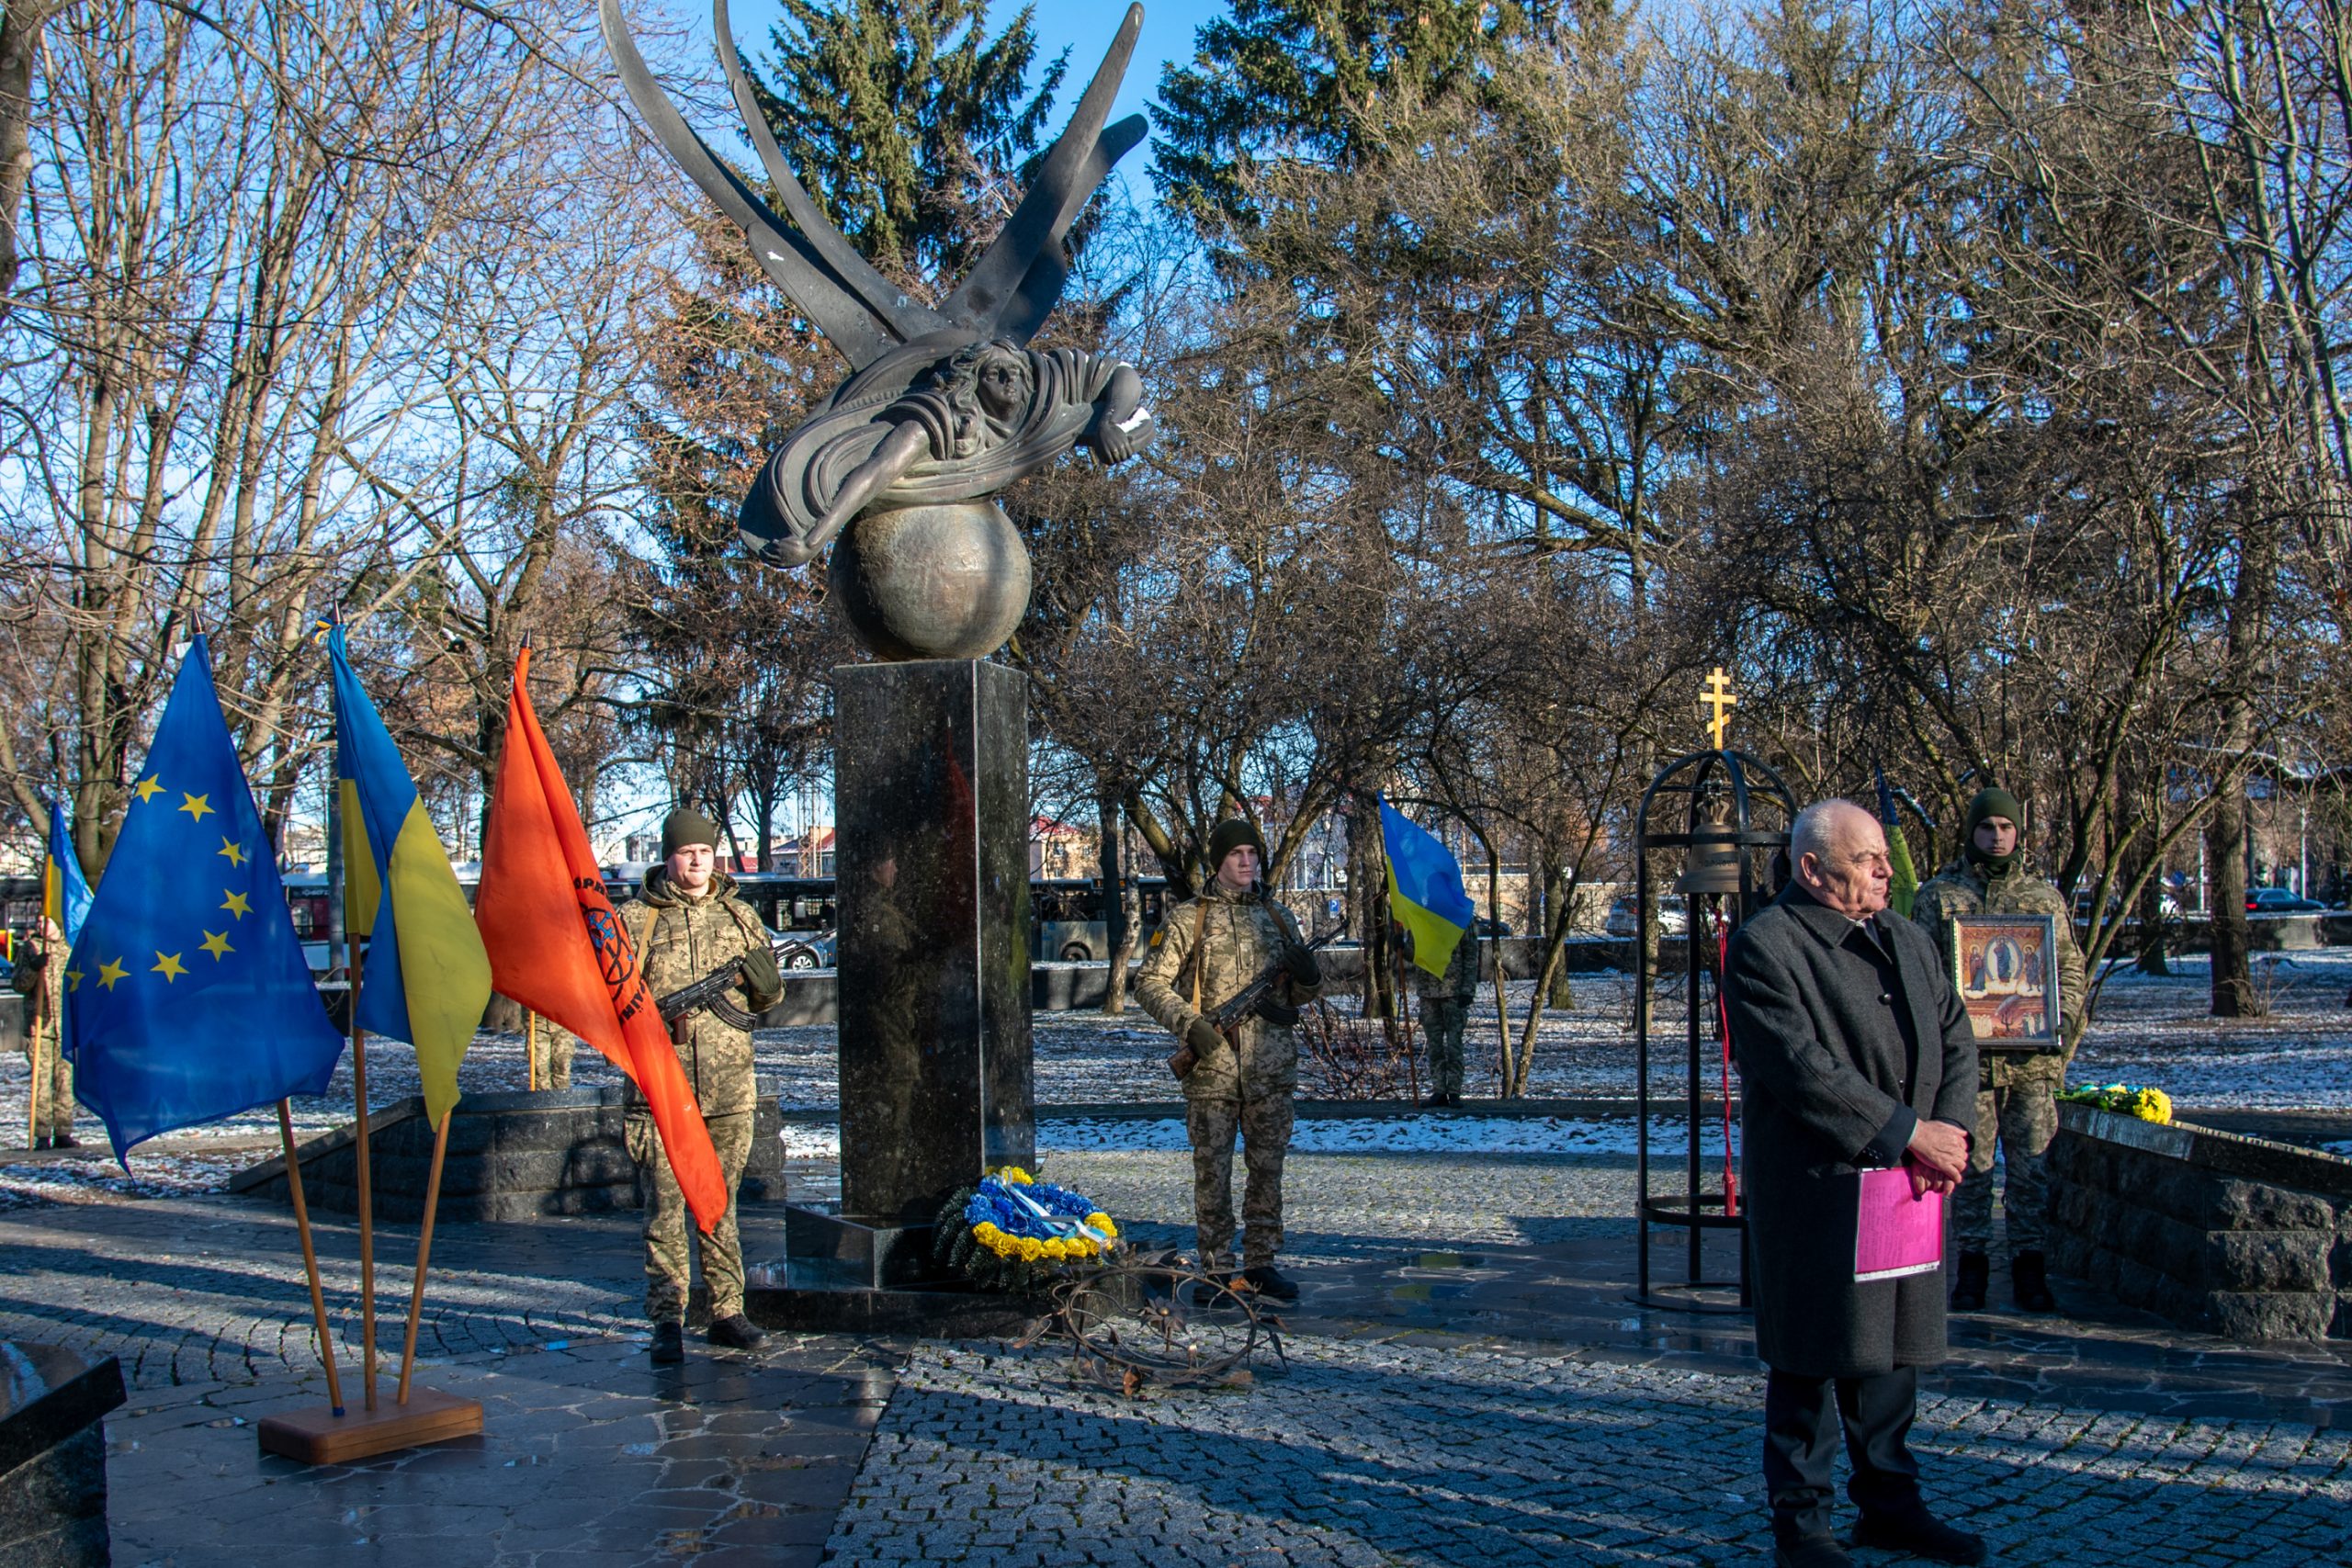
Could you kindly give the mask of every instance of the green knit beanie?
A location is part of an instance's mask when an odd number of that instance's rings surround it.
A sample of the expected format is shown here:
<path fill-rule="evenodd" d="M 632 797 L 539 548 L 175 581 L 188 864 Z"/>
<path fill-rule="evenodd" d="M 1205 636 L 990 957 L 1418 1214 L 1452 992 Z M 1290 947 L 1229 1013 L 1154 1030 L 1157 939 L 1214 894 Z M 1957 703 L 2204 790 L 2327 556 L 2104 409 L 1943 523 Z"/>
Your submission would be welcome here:
<path fill-rule="evenodd" d="M 668 815 L 663 823 L 662 840 L 662 857 L 664 861 L 683 848 L 697 844 L 710 846 L 715 850 L 721 838 L 716 825 L 705 815 L 690 807 L 680 807 Z"/>
<path fill-rule="evenodd" d="M 1963 852 L 1968 860 L 1996 874 L 2006 874 L 2016 863 L 2023 842 L 2025 817 L 2021 804 L 2012 794 L 1995 785 L 1979 791 L 1968 807 L 1963 831 Z M 1976 829 L 1989 817 L 2006 818 L 2018 827 L 2017 847 L 2007 856 L 1995 856 L 1979 850 L 1975 840 Z"/>
<path fill-rule="evenodd" d="M 1208 871 L 1214 875 L 1221 867 L 1226 857 L 1234 850 L 1246 844 L 1257 849 L 1261 864 L 1267 855 L 1264 841 L 1258 829 L 1245 818 L 1228 818 L 1216 824 L 1209 838 L 1206 858 Z"/>

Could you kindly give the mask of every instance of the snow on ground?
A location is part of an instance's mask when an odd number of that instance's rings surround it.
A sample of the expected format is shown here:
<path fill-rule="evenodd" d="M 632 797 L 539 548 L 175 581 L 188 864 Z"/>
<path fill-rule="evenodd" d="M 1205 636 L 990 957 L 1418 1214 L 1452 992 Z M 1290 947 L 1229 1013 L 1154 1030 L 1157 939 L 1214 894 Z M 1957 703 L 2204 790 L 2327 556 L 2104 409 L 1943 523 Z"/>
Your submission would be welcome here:
<path fill-rule="evenodd" d="M 2112 969 L 2071 1077 L 2077 1083 L 2131 1082 L 2164 1088 L 2181 1107 L 2348 1110 L 2352 1099 L 2352 948 L 2260 956 L 2256 977 L 2273 1010 L 2266 1019 L 2223 1021 L 2209 1017 L 2209 968 L 2201 955 L 2177 960 L 2168 978 Z M 1042 1106 L 1169 1101 L 1179 1095 L 1163 1065 L 1171 1043 L 1138 1009 L 1116 1020 L 1093 1012 L 1037 1013 L 1034 1021 L 1036 1094 Z M 42 1197 L 134 1195 L 140 1182 L 167 1183 L 171 1190 L 219 1190 L 233 1172 L 273 1155 L 278 1143 L 274 1106 L 160 1139 L 132 1153 L 130 1178 L 93 1174 L 102 1145 L 83 1159 L 0 1167 L 0 1204 L 40 1188 Z M 1635 1087 L 1631 977 L 1605 973 L 1575 977 L 1575 1008 L 1544 1014 L 1527 1091 L 1535 1098 L 1631 1098 Z M 1517 1122 L 1481 1118 L 1416 1117 L 1389 1121 L 1301 1122 L 1299 1147 L 1422 1147 L 1500 1152 L 1521 1147 L 1630 1153 L 1630 1122 Z M 756 1041 L 761 1075 L 789 1109 L 830 1110 L 837 1095 L 832 1027 L 762 1030 Z M 478 1093 L 525 1089 L 527 1077 L 520 1035 L 481 1033 L 461 1073 L 461 1088 Z M 374 1043 L 368 1053 L 370 1103 L 381 1107 L 418 1092 L 413 1053 L 398 1043 Z M 311 1136 L 349 1122 L 353 1102 L 351 1059 L 346 1052 L 327 1094 L 293 1101 L 297 1136 Z M 1664 1088 L 1680 1083 L 1684 997 L 1678 979 L 1659 994 L 1654 1065 Z M 1498 1050 L 1491 987 L 1470 1020 L 1467 1092 L 1476 1098 L 1493 1094 Z M 26 1058 L 0 1055 L 0 1148 L 21 1146 L 26 1113 Z M 621 1075 L 585 1046 L 574 1055 L 574 1087 L 617 1085 Z M 1524 1023 L 1532 984 L 1508 986 L 1514 1038 Z M 1719 1090 L 1723 1069 L 1711 1042 L 1702 1069 L 1707 1089 Z M 80 1128 L 86 1142 L 102 1145 L 103 1132 L 86 1116 Z M 1323 1092 L 1312 1063 L 1306 1065 L 1303 1093 Z M 1164 1128 L 1153 1136 L 1180 1137 L 1175 1123 L 1119 1123 Z"/>
<path fill-rule="evenodd" d="M 1335 1154 L 1379 1152 L 1634 1156 L 1637 1132 L 1631 1118 L 1494 1117 L 1420 1113 L 1381 1118 L 1306 1118 L 1296 1122 L 1290 1147 L 1296 1152 Z M 1035 1134 L 1041 1157 L 1070 1152 L 1179 1152 L 1190 1147 L 1183 1121 L 1176 1118 L 1045 1118 L 1040 1119 Z M 833 1158 L 839 1156 L 838 1124 L 791 1122 L 782 1131 L 787 1158 Z M 1686 1147 L 1687 1126 L 1678 1120 L 1653 1118 L 1651 1156 L 1661 1161 L 1679 1160 Z M 1709 1122 L 1702 1130 L 1702 1150 L 1719 1156 L 1723 1133 L 1719 1122 Z"/>

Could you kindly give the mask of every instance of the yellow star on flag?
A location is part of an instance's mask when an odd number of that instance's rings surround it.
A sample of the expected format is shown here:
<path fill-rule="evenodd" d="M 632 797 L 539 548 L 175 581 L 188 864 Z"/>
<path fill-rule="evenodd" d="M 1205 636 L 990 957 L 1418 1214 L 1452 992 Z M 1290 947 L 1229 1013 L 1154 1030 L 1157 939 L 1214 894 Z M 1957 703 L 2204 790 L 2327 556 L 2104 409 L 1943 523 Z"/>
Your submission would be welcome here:
<path fill-rule="evenodd" d="M 168 982 L 187 972 L 178 953 L 165 954 L 158 951 L 157 955 L 159 962 L 151 967 L 151 972 L 162 973 Z"/>
<path fill-rule="evenodd" d="M 102 986 L 110 992 L 120 979 L 127 977 L 127 970 L 118 959 L 104 963 L 98 977 Z"/>
<path fill-rule="evenodd" d="M 234 950 L 226 939 L 226 932 L 216 933 L 206 931 L 206 942 L 201 944 L 217 961 Z"/>
<path fill-rule="evenodd" d="M 233 917 L 240 919 L 250 911 L 248 896 L 239 892 L 225 890 L 226 897 L 220 908 L 232 913 Z"/>
<path fill-rule="evenodd" d="M 193 819 L 200 820 L 203 816 L 213 813 L 209 804 L 209 795 L 192 795 L 184 793 L 184 806 L 177 810 L 190 814 Z"/>
<path fill-rule="evenodd" d="M 245 862 L 244 851 L 225 836 L 222 840 L 222 846 L 218 853 L 230 859 L 233 866 L 242 866 Z"/>
<path fill-rule="evenodd" d="M 84 977 L 84 973 L 78 970 L 70 969 L 65 973 L 69 990 L 78 990 L 78 987 Z"/>
<path fill-rule="evenodd" d="M 158 775 L 150 775 L 138 785 L 133 792 L 142 803 L 151 799 L 153 795 L 162 792 Z"/>

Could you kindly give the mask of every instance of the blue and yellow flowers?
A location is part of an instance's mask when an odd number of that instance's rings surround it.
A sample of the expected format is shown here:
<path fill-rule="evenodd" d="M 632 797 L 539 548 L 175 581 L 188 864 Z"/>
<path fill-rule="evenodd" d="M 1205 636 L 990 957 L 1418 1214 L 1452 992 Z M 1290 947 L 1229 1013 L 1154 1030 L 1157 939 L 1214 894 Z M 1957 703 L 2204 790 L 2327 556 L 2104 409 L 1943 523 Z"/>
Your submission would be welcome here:
<path fill-rule="evenodd" d="M 1059 1267 L 1100 1257 L 1116 1242 L 1119 1232 L 1111 1218 L 1082 1195 L 1038 1179 L 1018 1167 L 1005 1167 L 956 1195 L 942 1213 L 936 1254 L 984 1287 L 1018 1291 L 1034 1289 Z"/>
<path fill-rule="evenodd" d="M 2173 1107 L 2168 1096 L 2157 1088 L 2116 1084 L 2101 1087 L 2088 1086 L 2064 1090 L 2056 1098 L 2063 1102 L 2082 1104 L 2157 1123 L 2169 1123 L 2173 1119 Z"/>

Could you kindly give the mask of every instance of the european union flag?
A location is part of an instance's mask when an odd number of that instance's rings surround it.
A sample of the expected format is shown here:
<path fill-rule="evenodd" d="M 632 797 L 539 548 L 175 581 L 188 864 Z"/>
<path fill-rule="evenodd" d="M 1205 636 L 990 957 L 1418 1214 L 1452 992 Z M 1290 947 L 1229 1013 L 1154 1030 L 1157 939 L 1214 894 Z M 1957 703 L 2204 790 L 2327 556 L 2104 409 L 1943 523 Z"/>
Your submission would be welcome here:
<path fill-rule="evenodd" d="M 344 1043 L 324 1012 L 293 928 L 266 838 L 219 705 L 205 638 L 198 637 L 175 679 L 110 860 L 67 968 L 66 1049 L 74 1060 L 76 1097 L 104 1121 L 119 1160 L 146 1138 L 300 1094 L 323 1093 Z"/>

